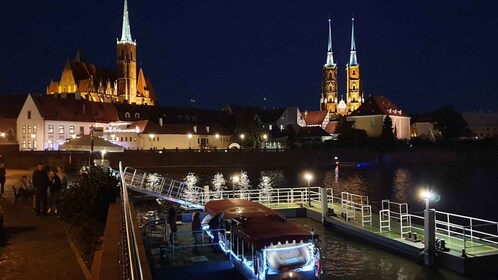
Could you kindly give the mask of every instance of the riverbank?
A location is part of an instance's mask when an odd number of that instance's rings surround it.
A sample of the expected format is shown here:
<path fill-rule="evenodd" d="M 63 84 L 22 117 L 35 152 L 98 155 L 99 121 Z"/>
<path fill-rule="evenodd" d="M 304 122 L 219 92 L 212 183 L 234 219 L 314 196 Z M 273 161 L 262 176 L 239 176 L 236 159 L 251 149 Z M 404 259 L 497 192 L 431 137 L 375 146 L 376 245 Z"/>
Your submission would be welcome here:
<path fill-rule="evenodd" d="M 425 163 L 429 162 L 438 163 L 480 162 L 485 161 L 498 162 L 498 152 L 484 152 L 480 150 L 450 150 L 439 148 L 426 149 L 411 149 L 382 153 L 369 149 L 303 149 L 281 150 L 255 150 L 251 149 L 243 150 L 127 150 L 122 153 L 107 153 L 105 159 L 110 161 L 111 166 L 116 168 L 120 160 L 126 166 L 132 166 L 144 169 L 153 169 L 158 167 L 167 168 L 178 168 L 203 167 L 208 168 L 231 167 L 257 167 L 316 166 L 335 166 L 335 156 L 343 163 L 354 165 L 361 163 L 372 164 Z M 62 165 L 67 167 L 71 166 L 76 169 L 88 162 L 89 152 L 76 152 L 44 151 L 42 152 L 21 152 L 6 154 L 4 158 L 7 168 L 29 169 L 34 167 L 39 161 L 48 162 L 52 166 Z M 101 159 L 100 152 L 95 152 L 92 159 Z"/>

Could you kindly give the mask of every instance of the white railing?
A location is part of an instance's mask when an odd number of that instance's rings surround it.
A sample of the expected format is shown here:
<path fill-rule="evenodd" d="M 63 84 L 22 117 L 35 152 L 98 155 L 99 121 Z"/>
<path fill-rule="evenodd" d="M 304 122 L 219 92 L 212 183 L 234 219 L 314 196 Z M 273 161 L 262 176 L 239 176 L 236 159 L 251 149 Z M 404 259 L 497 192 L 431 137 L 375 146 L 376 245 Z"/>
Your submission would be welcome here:
<path fill-rule="evenodd" d="M 401 239 L 411 231 L 411 218 L 408 214 L 408 203 L 401 203 L 393 202 L 389 200 L 382 200 L 381 202 L 382 210 L 379 211 L 380 219 L 381 231 L 386 228 L 391 229 L 391 224 L 390 220 L 392 219 L 400 224 L 400 231 Z M 388 224 L 385 219 L 387 215 L 389 219 Z"/>

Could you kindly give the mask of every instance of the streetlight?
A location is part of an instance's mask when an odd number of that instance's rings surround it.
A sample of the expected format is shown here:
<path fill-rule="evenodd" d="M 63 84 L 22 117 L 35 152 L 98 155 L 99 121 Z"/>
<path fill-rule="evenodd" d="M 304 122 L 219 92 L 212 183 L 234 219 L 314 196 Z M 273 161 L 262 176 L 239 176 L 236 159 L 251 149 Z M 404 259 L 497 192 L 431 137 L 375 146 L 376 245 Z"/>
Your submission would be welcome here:
<path fill-rule="evenodd" d="M 308 183 L 308 203 L 310 208 L 311 206 L 311 198 L 310 194 L 311 194 L 310 182 L 313 178 L 313 175 L 310 173 L 305 173 L 305 175 L 304 176 Z"/>
<path fill-rule="evenodd" d="M 1 132 L 0 135 L 1 139 L 2 137 L 2 142 L 5 141 L 6 134 L 3 132 Z"/>
<path fill-rule="evenodd" d="M 429 190 L 422 190 L 421 192 L 421 196 L 424 200 L 425 202 L 425 210 L 428 210 L 429 208 L 429 202 L 435 199 L 436 195 L 432 192 Z"/>
<path fill-rule="evenodd" d="M 241 134 L 240 137 L 242 141 L 242 150 L 244 147 L 244 141 L 245 135 L 243 134 Z"/>
<path fill-rule="evenodd" d="M 193 136 L 190 132 L 187 136 L 189 140 L 189 149 L 191 149 L 191 140 Z"/>
<path fill-rule="evenodd" d="M 216 132 L 215 137 L 217 140 L 216 145 L 217 143 L 216 147 L 220 146 L 219 145 L 219 139 L 220 135 L 217 133 Z"/>
<path fill-rule="evenodd" d="M 232 178 L 232 197 L 235 198 L 235 184 L 237 184 L 238 183 L 240 179 L 238 175 L 234 175 Z"/>
<path fill-rule="evenodd" d="M 149 134 L 150 142 L 150 148 L 152 151 L 152 144 L 153 146 L 152 141 L 155 136 L 154 134 Z"/>
<path fill-rule="evenodd" d="M 264 146 L 265 150 L 267 147 L 266 146 L 266 142 L 268 138 L 268 135 L 267 134 L 263 134 L 262 137 L 264 141 L 263 140 Z"/>
<path fill-rule="evenodd" d="M 102 167 L 104 164 L 104 160 L 105 154 L 108 152 L 106 150 L 102 150 L 101 152 L 102 158 Z"/>

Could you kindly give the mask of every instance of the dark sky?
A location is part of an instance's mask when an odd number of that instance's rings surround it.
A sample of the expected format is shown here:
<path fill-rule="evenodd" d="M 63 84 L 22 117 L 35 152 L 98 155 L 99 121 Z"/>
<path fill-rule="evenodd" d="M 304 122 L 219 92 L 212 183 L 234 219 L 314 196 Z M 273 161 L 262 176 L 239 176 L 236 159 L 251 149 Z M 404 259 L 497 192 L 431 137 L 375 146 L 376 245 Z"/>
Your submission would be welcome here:
<path fill-rule="evenodd" d="M 195 99 L 197 107 L 219 109 L 227 103 L 274 107 L 297 106 L 302 109 L 317 110 L 321 91 L 321 71 L 326 59 L 328 17 L 332 16 L 334 56 L 339 66 L 339 95 L 345 95 L 345 65 L 349 59 L 351 14 L 355 14 L 357 51 L 366 95 L 385 95 L 408 113 L 429 112 L 441 106 L 451 104 L 459 111 L 480 110 L 498 111 L 498 18 L 494 1 L 370 1 L 225 0 L 179 0 L 175 1 L 129 0 L 132 35 L 138 45 L 138 63 L 143 66 L 145 74 L 152 80 L 161 105 L 188 106 L 190 99 Z M 53 0 L 47 1 L 27 0 L 4 3 L 0 13 L 0 93 L 44 93 L 51 79 L 59 80 L 66 59 L 74 57 L 77 49 L 82 49 L 88 62 L 102 66 L 115 68 L 115 39 L 120 36 L 123 4 L 121 0 Z"/>

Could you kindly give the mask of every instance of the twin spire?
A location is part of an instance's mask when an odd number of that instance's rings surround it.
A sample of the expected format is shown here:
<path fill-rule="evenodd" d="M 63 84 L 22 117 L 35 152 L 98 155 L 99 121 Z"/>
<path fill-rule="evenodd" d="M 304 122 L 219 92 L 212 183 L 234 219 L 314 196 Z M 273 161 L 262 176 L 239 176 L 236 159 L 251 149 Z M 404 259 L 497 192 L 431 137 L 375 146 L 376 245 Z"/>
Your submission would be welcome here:
<path fill-rule="evenodd" d="M 349 63 L 348 65 L 353 66 L 358 65 L 358 63 L 356 53 L 356 49 L 354 33 L 354 16 L 352 19 L 351 44 L 351 49 Z M 325 66 L 337 66 L 334 62 L 332 47 L 331 23 L 331 19 L 328 20 L 329 26 L 329 36 L 328 41 L 327 60 Z"/>
<path fill-rule="evenodd" d="M 137 43 L 136 42 L 132 40 L 130 24 L 129 22 L 128 9 L 127 0 L 124 0 L 123 20 L 122 27 L 122 32 L 121 39 L 117 42 L 120 44 L 131 44 L 135 45 Z"/>

